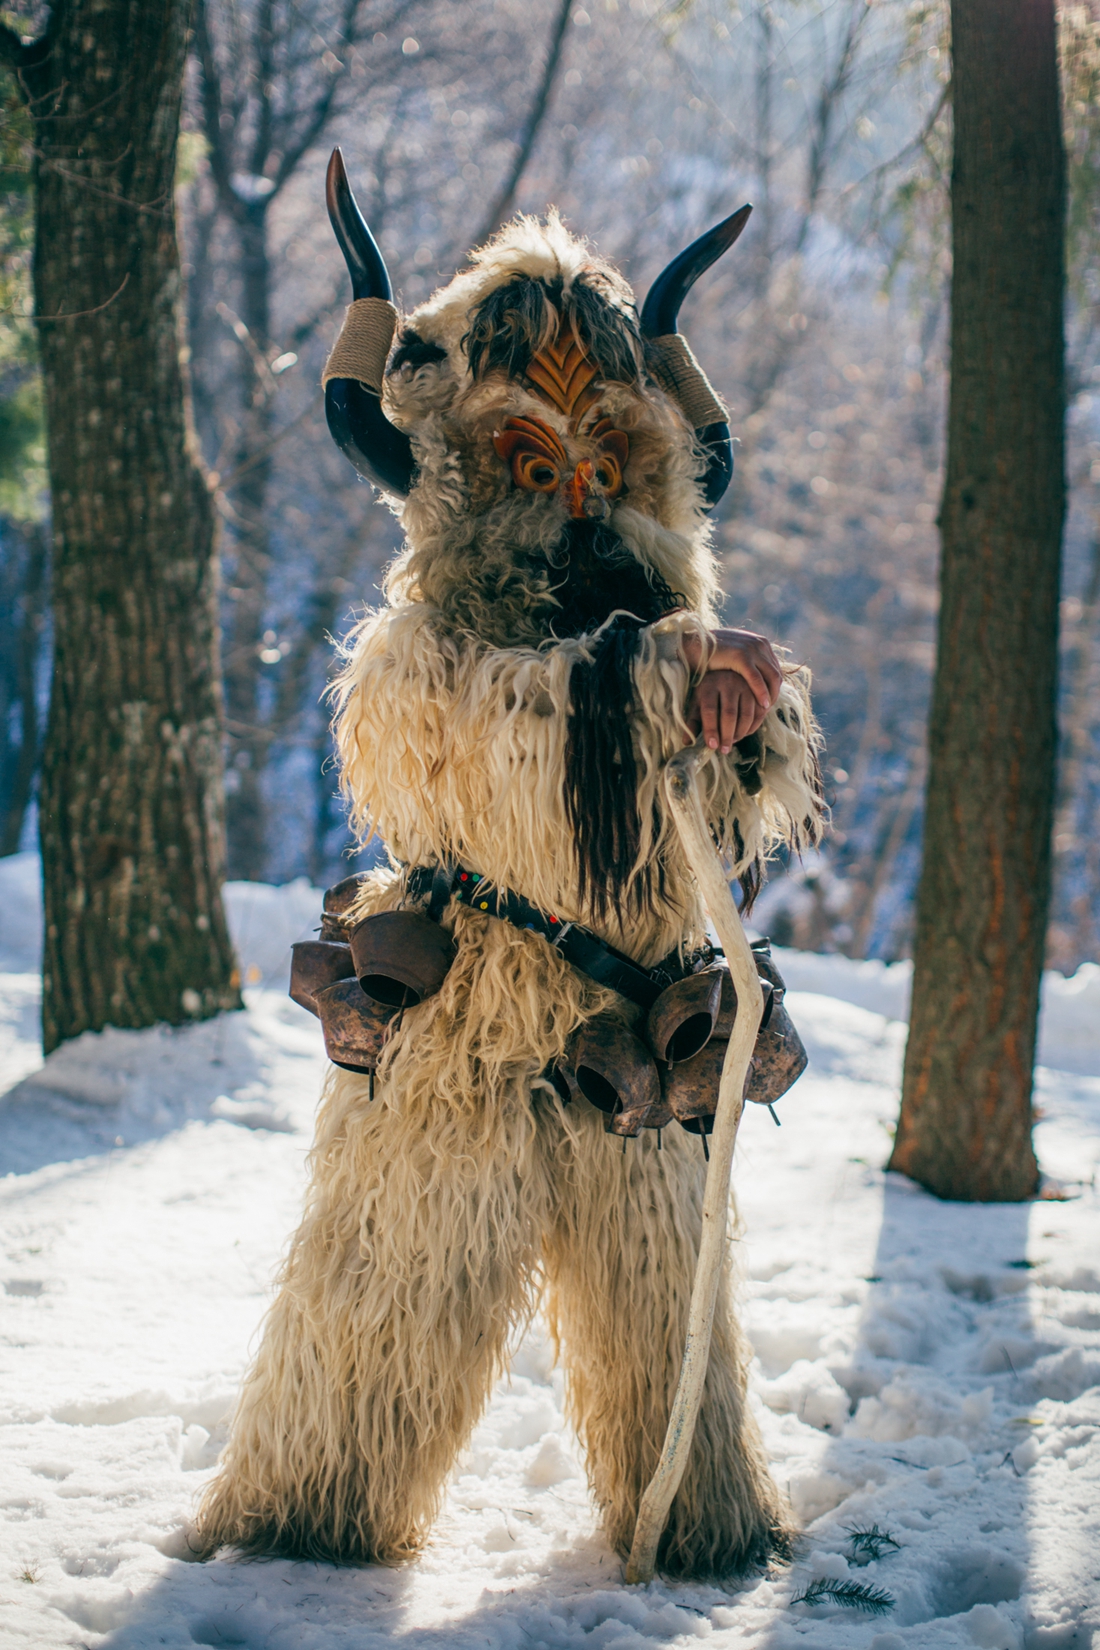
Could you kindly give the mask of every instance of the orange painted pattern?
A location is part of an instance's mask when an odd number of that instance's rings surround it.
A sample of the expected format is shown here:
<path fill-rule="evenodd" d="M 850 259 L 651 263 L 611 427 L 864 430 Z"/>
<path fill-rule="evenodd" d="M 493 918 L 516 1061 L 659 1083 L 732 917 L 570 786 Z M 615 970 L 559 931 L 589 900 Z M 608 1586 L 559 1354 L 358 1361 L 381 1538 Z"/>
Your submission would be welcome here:
<path fill-rule="evenodd" d="M 526 376 L 535 390 L 575 423 L 599 396 L 591 387 L 599 370 L 579 340 L 572 326 L 563 319 L 555 340 L 533 355 L 527 368 Z"/>

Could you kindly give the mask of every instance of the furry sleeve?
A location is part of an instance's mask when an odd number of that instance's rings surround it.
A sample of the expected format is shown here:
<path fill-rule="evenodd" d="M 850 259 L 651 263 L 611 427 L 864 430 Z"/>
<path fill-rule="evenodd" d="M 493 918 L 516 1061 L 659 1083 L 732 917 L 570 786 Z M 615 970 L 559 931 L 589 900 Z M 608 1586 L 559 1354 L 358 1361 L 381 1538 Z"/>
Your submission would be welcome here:
<path fill-rule="evenodd" d="M 804 667 L 786 667 L 778 700 L 755 735 L 741 742 L 727 757 L 710 751 L 700 770 L 705 809 L 731 877 L 739 877 L 764 863 L 781 845 L 796 853 L 820 839 L 824 815 L 818 756 L 820 737 L 810 704 L 810 671 Z M 684 639 L 691 634 L 706 636 L 705 628 L 694 614 L 676 613 L 661 620 L 642 634 L 635 670 L 641 750 L 647 769 L 647 782 L 657 793 L 660 769 L 691 735 L 683 718 L 693 679 L 684 655 Z"/>
<path fill-rule="evenodd" d="M 660 908 L 632 916 L 626 933 L 615 914 L 596 914 L 578 890 L 573 837 L 562 792 L 573 671 L 595 659 L 600 633 L 534 647 L 494 648 L 444 632 L 426 604 L 412 603 L 370 615 L 353 635 L 337 687 L 337 739 L 354 825 L 364 838 L 377 833 L 399 859 L 411 864 L 443 860 L 459 861 L 570 920 L 585 921 L 636 956 L 661 954 L 699 930 L 701 915 L 665 809 L 660 777 L 663 764 L 683 743 L 690 674 L 682 654 L 682 636 L 701 621 L 680 613 L 640 632 L 633 668 L 635 768 L 641 836 L 635 866 L 624 867 L 626 887 L 658 859 L 662 867 Z M 803 681 L 792 673 L 765 724 L 756 785 L 731 757 L 713 756 L 704 767 L 707 804 L 717 837 L 738 873 L 780 840 L 796 841 L 814 810 L 812 725 Z"/>

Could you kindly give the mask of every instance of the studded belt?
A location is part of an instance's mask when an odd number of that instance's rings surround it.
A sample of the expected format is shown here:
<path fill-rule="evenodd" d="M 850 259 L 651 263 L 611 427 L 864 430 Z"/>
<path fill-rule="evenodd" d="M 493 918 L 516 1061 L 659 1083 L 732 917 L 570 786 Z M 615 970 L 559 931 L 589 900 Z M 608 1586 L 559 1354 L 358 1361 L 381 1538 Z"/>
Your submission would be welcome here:
<path fill-rule="evenodd" d="M 430 896 L 428 914 L 438 921 L 449 898 L 471 908 L 506 921 L 520 929 L 535 932 L 560 951 L 568 962 L 602 985 L 610 988 L 647 1010 L 667 986 L 693 972 L 700 962 L 709 961 L 716 953 L 712 947 L 683 961 L 675 950 L 653 969 L 644 969 L 584 927 L 546 912 L 518 894 L 495 887 L 486 877 L 465 868 L 418 866 L 407 872 L 407 887 L 411 898 Z"/>

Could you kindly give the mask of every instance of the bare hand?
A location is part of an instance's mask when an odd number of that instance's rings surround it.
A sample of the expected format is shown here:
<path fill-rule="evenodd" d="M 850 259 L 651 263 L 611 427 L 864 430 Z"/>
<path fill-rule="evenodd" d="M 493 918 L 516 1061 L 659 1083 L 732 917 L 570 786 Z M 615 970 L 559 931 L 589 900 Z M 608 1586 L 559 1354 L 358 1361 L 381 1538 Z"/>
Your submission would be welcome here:
<path fill-rule="evenodd" d="M 723 629 L 710 632 L 713 646 L 705 675 L 693 690 L 686 713 L 687 724 L 696 738 L 701 735 L 708 747 L 728 754 L 732 746 L 756 731 L 779 696 L 783 671 L 768 639 L 748 631 Z M 703 642 L 696 634 L 684 637 L 684 649 L 690 668 L 697 670 L 703 658 Z"/>

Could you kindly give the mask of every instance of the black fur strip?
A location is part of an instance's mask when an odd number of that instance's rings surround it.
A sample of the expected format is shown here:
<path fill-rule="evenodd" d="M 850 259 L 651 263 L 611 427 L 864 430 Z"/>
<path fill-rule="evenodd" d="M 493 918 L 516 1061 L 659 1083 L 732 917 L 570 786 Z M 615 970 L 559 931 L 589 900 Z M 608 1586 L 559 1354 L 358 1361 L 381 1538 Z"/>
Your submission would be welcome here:
<path fill-rule="evenodd" d="M 426 364 L 432 364 L 447 360 L 446 351 L 438 344 L 425 340 L 411 328 L 405 327 L 397 338 L 397 348 L 389 364 L 388 374 L 396 373 L 401 367 L 408 365 L 415 369 Z"/>
<path fill-rule="evenodd" d="M 589 521 L 570 521 L 565 527 L 548 571 L 550 587 L 559 605 L 549 621 L 552 632 L 559 637 L 575 636 L 599 628 L 617 609 L 623 609 L 643 623 L 651 623 L 672 610 L 688 605 L 684 596 L 673 591 L 655 572 L 644 567 L 612 529 Z"/>
<path fill-rule="evenodd" d="M 571 321 L 606 379 L 633 384 L 638 378 L 637 356 L 638 338 L 636 323 L 582 278 L 574 282 L 566 298 L 561 278 L 548 281 L 519 275 L 510 282 L 491 291 L 472 313 L 470 329 L 463 339 L 472 376 L 479 380 L 491 371 L 502 370 L 510 379 L 523 376 L 533 354 L 541 347 L 547 327 L 547 305 Z"/>
<path fill-rule="evenodd" d="M 759 860 L 753 860 L 740 875 L 738 880 L 742 896 L 740 911 L 742 918 L 747 918 L 750 914 L 763 885 L 762 869 Z M 740 858 L 744 851 L 743 839 L 738 824 L 734 821 L 733 831 L 736 856 Z"/>
<path fill-rule="evenodd" d="M 571 700 L 565 758 L 564 805 L 573 836 L 580 898 L 599 920 L 621 906 L 623 885 L 639 854 L 640 822 L 637 805 L 637 770 L 633 739 L 634 694 L 632 669 L 640 624 L 620 615 L 599 639 L 592 662 L 574 667 L 570 682 Z M 655 888 L 663 891 L 663 868 L 649 868 L 631 887 L 625 910 L 637 914 L 652 901 Z"/>

